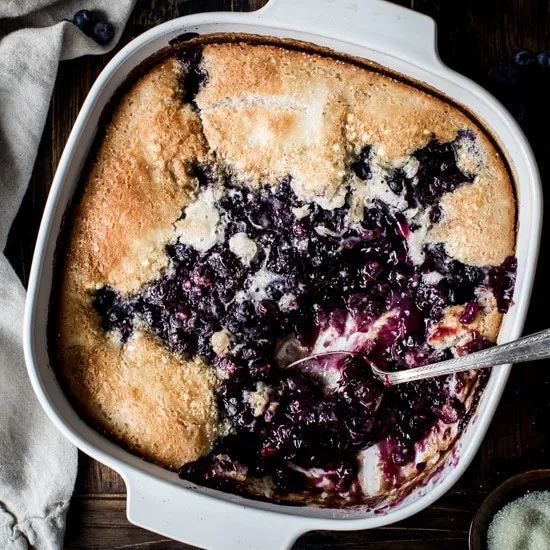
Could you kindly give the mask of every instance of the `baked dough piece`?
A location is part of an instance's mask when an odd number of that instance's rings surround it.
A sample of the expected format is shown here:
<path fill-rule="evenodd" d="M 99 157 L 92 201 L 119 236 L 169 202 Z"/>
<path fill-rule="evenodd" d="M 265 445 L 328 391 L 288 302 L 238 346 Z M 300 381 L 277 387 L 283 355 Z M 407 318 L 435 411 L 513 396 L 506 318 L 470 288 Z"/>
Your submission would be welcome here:
<path fill-rule="evenodd" d="M 168 468 L 177 469 L 185 462 L 195 460 L 209 452 L 217 435 L 218 419 L 215 389 L 217 384 L 212 369 L 198 358 L 191 361 L 183 361 L 171 352 L 156 338 L 137 330 L 123 346 L 114 333 L 106 334 L 101 327 L 99 316 L 92 307 L 89 294 L 73 282 L 66 281 L 62 289 L 64 298 L 60 300 L 58 344 L 61 355 L 62 374 L 68 389 L 79 410 L 90 420 L 131 450 Z"/>
<path fill-rule="evenodd" d="M 498 152 L 479 129 L 462 112 L 433 96 L 391 78 L 333 59 L 272 46 L 230 43 L 206 45 L 203 52 L 202 65 L 208 74 L 208 80 L 196 98 L 206 138 L 212 151 L 241 180 L 256 188 L 262 183 L 274 183 L 291 175 L 294 181 L 294 190 L 300 199 L 317 202 L 325 208 L 343 207 L 349 180 L 349 160 L 368 144 L 373 146 L 380 161 L 389 165 L 403 163 L 405 158 L 434 138 L 444 143 L 453 140 L 461 130 L 468 130 L 470 137 L 459 152 L 459 166 L 467 173 L 476 173 L 473 185 L 464 186 L 443 197 L 444 219 L 430 231 L 427 241 L 444 242 L 450 256 L 467 264 L 480 265 L 499 265 L 514 252 L 515 201 L 508 174 Z"/>
<path fill-rule="evenodd" d="M 298 197 L 305 200 L 316 200 L 322 207 L 331 208 L 343 206 L 345 197 L 344 176 L 346 150 L 344 127 L 347 105 L 343 100 L 342 89 L 333 61 L 295 51 L 259 45 L 235 44 L 213 44 L 204 47 L 202 64 L 208 74 L 208 81 L 198 94 L 196 101 L 201 114 L 205 135 L 211 148 L 232 171 L 253 187 L 268 183 L 274 184 L 290 175 L 295 179 L 294 189 Z M 233 74 L 229 80 L 226 74 Z"/>
<path fill-rule="evenodd" d="M 143 334 L 137 334 L 123 345 L 115 334 L 106 332 L 101 328 L 99 316 L 92 307 L 93 292 L 107 284 L 123 292 L 135 290 L 159 274 L 169 263 L 164 247 L 174 234 L 173 225 L 194 193 L 196 182 L 187 173 L 190 163 L 207 159 L 208 152 L 200 131 L 200 122 L 194 110 L 180 100 L 180 67 L 173 58 L 153 68 L 137 82 L 121 101 L 106 131 L 73 221 L 60 294 L 56 337 L 62 375 L 74 400 L 84 415 L 136 453 L 169 468 L 176 469 L 184 462 L 197 459 L 210 450 L 217 429 L 216 384 L 212 371 L 198 360 L 184 361 L 170 353 L 160 341 Z"/>
<path fill-rule="evenodd" d="M 208 150 L 201 133 L 199 118 L 191 106 L 181 101 L 180 77 L 181 70 L 175 59 L 169 59 L 155 67 L 135 84 L 119 104 L 107 129 L 86 185 L 85 191 L 75 214 L 67 265 L 69 269 L 77 269 L 79 282 L 87 288 L 93 288 L 98 284 L 108 284 L 126 293 L 135 290 L 158 275 L 168 264 L 164 246 L 172 238 L 174 230 L 172 224 L 181 216 L 182 210 L 193 196 L 197 182 L 187 173 L 192 163 L 205 161 L 208 157 Z"/>

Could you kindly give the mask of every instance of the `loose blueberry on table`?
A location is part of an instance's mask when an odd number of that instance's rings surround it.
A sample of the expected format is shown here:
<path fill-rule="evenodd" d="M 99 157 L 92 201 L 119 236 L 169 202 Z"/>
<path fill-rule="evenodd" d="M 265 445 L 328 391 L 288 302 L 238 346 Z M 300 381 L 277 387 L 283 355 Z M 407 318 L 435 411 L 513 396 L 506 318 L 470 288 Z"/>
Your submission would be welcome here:
<path fill-rule="evenodd" d="M 531 139 L 540 133 L 540 128 L 544 128 L 547 124 L 547 98 L 550 87 L 550 51 L 546 50 L 535 53 L 525 49 L 519 51 L 508 60 L 499 63 L 489 69 L 487 87 L 507 108 Z"/>
<path fill-rule="evenodd" d="M 410 260 L 407 237 L 419 229 L 379 200 L 374 202 L 357 225 L 347 224 L 350 206 L 328 210 L 297 200 L 290 179 L 254 192 L 227 177 L 217 176 L 207 165 L 193 167 L 202 192 L 217 186 L 226 190 L 216 203 L 224 229 L 223 242 L 202 253 L 179 241 L 167 247 L 172 263 L 164 275 L 137 294 L 125 298 L 107 286 L 96 293 L 94 305 L 102 317 L 104 330 L 118 330 L 123 342 L 131 336 L 136 319 L 145 324 L 175 352 L 184 357 L 203 356 L 215 367 L 220 377 L 219 404 L 222 418 L 231 426 L 228 435 L 219 439 L 210 455 L 183 466 L 179 475 L 198 484 L 244 494 L 251 479 L 269 480 L 275 501 L 291 494 L 327 495 L 326 502 L 336 505 L 360 503 L 364 497 L 358 481 L 360 452 L 379 442 L 387 476 L 415 460 L 415 445 L 424 439 L 438 420 L 451 424 L 465 416 L 465 405 L 450 394 L 446 376 L 384 390 L 361 360 L 350 358 L 325 363 L 324 369 L 286 368 L 278 360 L 281 343 L 293 336 L 306 353 L 322 333 L 368 332 L 384 312 L 394 312 L 362 349 L 378 365 L 389 370 L 413 367 L 450 357 L 449 350 L 439 351 L 427 343 L 427 328 L 440 321 L 447 306 L 467 304 L 460 322 L 471 323 L 479 313 L 479 288 L 491 289 L 502 312 L 508 308 L 515 280 L 515 258 L 509 258 L 498 268 L 473 267 L 448 257 L 443 245 L 425 245 L 421 264 Z M 473 181 L 457 167 L 454 143 L 431 142 L 413 154 L 419 164 L 416 185 L 403 170 L 395 169 L 388 180 L 393 192 L 404 197 L 409 207 L 428 212 L 429 223 L 434 224 L 443 216 L 439 203 L 441 196 Z M 243 233 L 258 246 L 254 259 L 247 264 L 230 249 L 231 238 Z M 370 176 L 371 148 L 366 147 L 350 167 L 360 180 Z M 227 354 L 217 355 L 212 344 L 212 335 L 227 330 L 234 344 Z M 475 333 L 462 351 L 471 351 L 491 344 Z M 256 288 L 259 272 L 272 274 L 263 288 Z M 415 467 L 420 472 L 427 466 L 420 462 Z M 437 273 L 435 281 L 425 275 Z"/>
<path fill-rule="evenodd" d="M 76 12 L 73 17 L 73 22 L 77 28 L 100 44 L 106 44 L 112 40 L 114 36 L 114 28 L 111 23 L 98 17 L 96 13 L 89 10 L 84 9 Z"/>

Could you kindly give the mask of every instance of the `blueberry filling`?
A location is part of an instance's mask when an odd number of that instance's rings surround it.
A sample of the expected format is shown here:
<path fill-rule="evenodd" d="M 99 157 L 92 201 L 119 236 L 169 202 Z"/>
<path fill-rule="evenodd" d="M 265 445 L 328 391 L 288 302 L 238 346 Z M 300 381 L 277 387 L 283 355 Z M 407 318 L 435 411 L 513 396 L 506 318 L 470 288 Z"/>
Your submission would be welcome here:
<path fill-rule="evenodd" d="M 417 174 L 418 182 L 414 190 L 410 190 L 419 205 L 425 208 L 437 203 L 443 194 L 453 191 L 463 184 L 473 182 L 473 177 L 462 172 L 458 167 L 456 161 L 455 143 L 441 143 L 433 141 L 424 148 L 418 151 L 414 155 L 419 162 L 419 168 Z"/>
<path fill-rule="evenodd" d="M 208 75 L 206 71 L 200 64 L 202 56 L 202 48 L 199 46 L 191 46 L 184 49 L 176 49 L 176 57 L 180 64 L 182 71 L 181 79 L 183 92 L 183 101 L 187 103 L 193 103 L 196 96 L 201 86 L 206 82 Z"/>
<path fill-rule="evenodd" d="M 361 179 L 363 180 L 367 180 L 371 173 L 370 164 L 370 158 L 372 147 L 370 146 L 365 146 L 360 153 L 358 159 L 353 162 L 351 166 L 352 171 Z M 396 190 L 392 189 L 392 191 L 399 193 L 401 189 Z"/>
<path fill-rule="evenodd" d="M 430 223 L 436 223 L 441 219 L 442 213 L 438 203 L 443 195 L 453 191 L 462 184 L 472 183 L 474 178 L 469 174 L 463 173 L 457 166 L 456 142 L 446 143 L 431 141 L 427 146 L 415 152 L 413 156 L 418 162 L 418 170 L 414 176 L 409 175 L 402 169 L 394 169 L 388 179 L 387 183 L 391 191 L 397 195 L 403 195 L 410 209 L 416 207 L 429 212 Z M 351 165 L 352 170 L 356 176 L 363 180 L 367 180 L 371 175 L 370 161 L 372 150 L 371 146 L 366 146 Z M 459 137 L 463 139 L 472 139 L 463 132 Z"/>
<path fill-rule="evenodd" d="M 202 253 L 177 240 L 166 248 L 172 263 L 163 275 L 135 295 L 124 297 L 107 286 L 95 293 L 94 303 L 106 331 L 117 330 L 124 342 L 130 337 L 137 318 L 182 357 L 201 355 L 209 360 L 220 375 L 219 396 L 220 415 L 231 427 L 229 435 L 219 439 L 210 455 L 182 467 L 180 475 L 199 484 L 235 492 L 247 492 L 249 479 L 268 479 L 272 498 L 284 500 L 291 493 L 323 498 L 324 505 L 348 505 L 364 498 L 358 480 L 358 453 L 379 442 L 387 477 L 398 477 L 399 468 L 415 460 L 415 446 L 425 438 L 438 420 L 450 424 L 465 418 L 464 404 L 449 392 L 447 378 L 419 382 L 384 390 L 361 360 L 349 359 L 326 364 L 323 372 L 285 367 L 280 348 L 291 336 L 306 350 L 330 333 L 332 339 L 359 333 L 372 334 L 355 345 L 381 367 L 388 369 L 408 368 L 451 357 L 451 351 L 433 348 L 426 341 L 430 328 L 442 318 L 445 307 L 466 304 L 460 323 L 471 324 L 480 313 L 479 290 L 491 290 L 501 312 L 510 305 L 515 279 L 516 260 L 509 257 L 501 267 L 471 267 L 449 257 L 441 244 L 425 245 L 421 264 L 412 261 L 407 238 L 419 228 L 378 199 L 365 212 L 361 222 L 349 223 L 350 205 L 329 211 L 300 201 L 293 192 L 291 180 L 253 192 L 201 165 L 190 168 L 202 191 L 218 186 L 226 191 L 215 201 L 224 231 L 217 245 Z M 414 154 L 419 166 L 415 180 L 396 169 L 388 183 L 393 193 L 403 195 L 410 206 L 429 209 L 436 222 L 442 214 L 438 204 L 441 195 L 473 180 L 458 169 L 452 144 L 431 143 Z M 235 236 L 244 235 L 258 250 L 245 262 L 230 246 Z M 366 147 L 351 168 L 360 179 L 369 179 L 371 150 Z M 212 336 L 222 330 L 230 333 L 232 346 L 227 354 L 217 354 Z M 491 344 L 473 330 L 459 352 L 475 351 Z M 415 466 L 420 473 L 426 467 L 420 463 Z"/>
<path fill-rule="evenodd" d="M 486 285 L 492 289 L 497 301 L 498 309 L 501 313 L 506 312 L 512 299 L 516 279 L 517 261 L 516 257 L 509 257 L 501 266 L 495 267 L 491 267 L 488 271 Z"/>
<path fill-rule="evenodd" d="M 133 316 L 134 310 L 132 302 L 124 299 L 111 287 L 106 286 L 97 292 L 92 303 L 94 307 L 101 317 L 103 330 L 108 331 L 119 331 L 122 342 L 126 342 L 132 333 L 133 329 Z"/>
<path fill-rule="evenodd" d="M 238 484 L 220 468 L 219 463 L 231 457 L 233 462 L 246 467 L 247 474 L 256 477 L 271 476 L 278 490 L 284 492 L 307 491 L 313 493 L 328 489 L 335 492 L 348 493 L 357 489 L 358 464 L 354 457 L 361 449 L 374 443 L 379 436 L 373 414 L 382 393 L 382 386 L 365 374 L 365 364 L 351 359 L 335 367 L 340 375 L 336 385 L 328 390 L 319 380 L 298 371 L 280 371 L 274 379 L 269 394 L 269 404 L 261 414 L 251 408 L 250 399 L 243 398 L 254 386 L 253 376 L 231 378 L 223 385 L 220 393 L 223 406 L 233 420 L 233 433 L 219 442 L 211 455 L 182 468 L 182 476 L 202 484 L 206 478 L 215 486 L 240 491 Z M 318 476 L 308 477 L 302 472 L 315 468 L 322 472 Z"/>

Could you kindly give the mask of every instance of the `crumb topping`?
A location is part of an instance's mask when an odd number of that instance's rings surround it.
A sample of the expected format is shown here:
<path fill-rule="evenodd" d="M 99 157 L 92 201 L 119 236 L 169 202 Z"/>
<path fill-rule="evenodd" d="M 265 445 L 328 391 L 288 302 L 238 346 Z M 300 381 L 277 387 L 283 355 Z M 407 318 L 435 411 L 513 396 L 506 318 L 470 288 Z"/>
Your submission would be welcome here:
<path fill-rule="evenodd" d="M 247 236 L 246 232 L 239 232 L 232 236 L 229 241 L 229 247 L 232 252 L 241 258 L 244 264 L 250 265 L 257 257 L 258 253 L 258 248 L 255 242 Z"/>
<path fill-rule="evenodd" d="M 221 230 L 219 213 L 215 205 L 214 192 L 213 188 L 209 188 L 200 192 L 196 200 L 190 203 L 184 211 L 182 219 L 175 223 L 178 237 L 180 241 L 200 251 L 205 252 L 213 247 L 222 240 L 223 236 Z"/>

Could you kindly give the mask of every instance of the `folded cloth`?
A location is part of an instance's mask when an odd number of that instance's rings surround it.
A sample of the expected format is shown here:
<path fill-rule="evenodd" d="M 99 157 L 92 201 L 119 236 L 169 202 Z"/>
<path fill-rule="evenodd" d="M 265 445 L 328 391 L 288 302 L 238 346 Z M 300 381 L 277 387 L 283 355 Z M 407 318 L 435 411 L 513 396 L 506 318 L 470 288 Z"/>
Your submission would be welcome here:
<path fill-rule="evenodd" d="M 21 0 L 0 2 L 0 251 L 4 250 L 9 229 L 18 209 L 30 178 L 47 115 L 59 61 L 87 54 L 102 54 L 116 44 L 136 0 L 87 0 L 84 6 L 81 0 Z M 0 550 L 34 548 L 38 550 L 62 548 L 66 514 L 76 475 L 77 450 L 60 434 L 45 415 L 34 395 L 25 368 L 21 340 L 23 307 L 25 297 L 23 287 L 2 253 L 0 252 L 0 395 Z M 97 11 L 115 27 L 115 38 L 106 46 L 101 46 L 68 21 L 81 8 Z"/>

